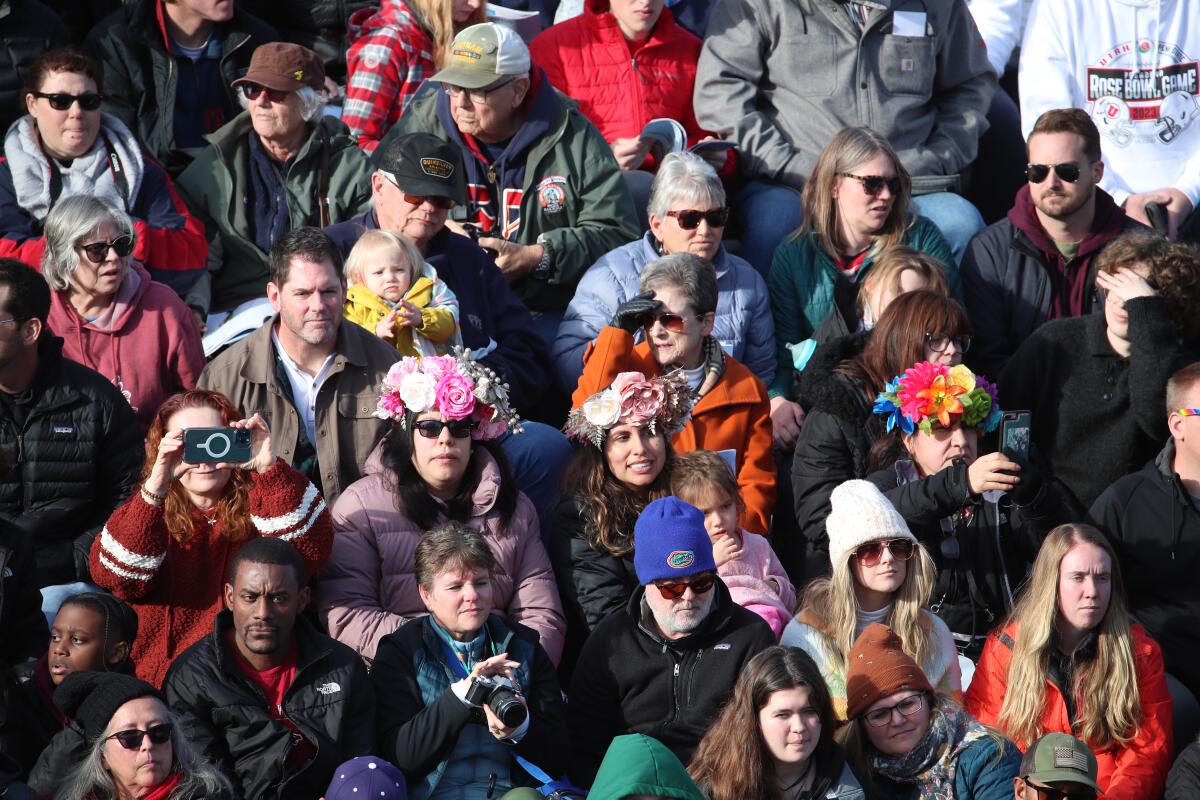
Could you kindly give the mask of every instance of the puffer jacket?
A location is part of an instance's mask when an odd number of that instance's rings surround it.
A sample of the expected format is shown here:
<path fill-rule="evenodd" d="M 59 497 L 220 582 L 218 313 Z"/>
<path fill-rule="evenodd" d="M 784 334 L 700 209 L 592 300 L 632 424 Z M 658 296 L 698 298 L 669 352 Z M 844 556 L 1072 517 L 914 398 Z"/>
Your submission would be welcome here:
<path fill-rule="evenodd" d="M 319 597 L 321 615 L 332 635 L 356 650 L 368 661 L 374 658 L 381 639 L 411 619 L 427 613 L 418 593 L 415 572 L 415 550 L 424 532 L 400 510 L 394 486 L 395 476 L 383 467 L 378 449 L 367 462 L 364 477 L 347 488 L 333 507 L 335 538 L 332 556 L 322 572 Z M 498 563 L 492 580 L 494 609 L 537 631 L 543 646 L 556 664 L 561 654 L 566 626 L 548 555 L 541 541 L 534 505 L 522 493 L 508 525 L 503 527 L 495 504 L 501 481 L 500 467 L 489 453 L 480 449 L 478 456 L 479 482 L 473 497 L 474 506 L 467 524 L 484 535 Z"/>
<path fill-rule="evenodd" d="M 25 404 L 19 394 L 14 401 L 28 410 L 24 425 L 19 427 L 9 413 L 0 413 L 0 463 L 7 467 L 0 471 L 0 518 L 12 522 L 33 542 L 38 586 L 43 587 L 87 578 L 87 549 L 107 518 L 131 493 L 143 463 L 144 449 L 137 420 L 130 406 L 113 385 L 101 375 L 62 356 L 62 340 L 45 332 L 38 344 L 39 369 Z"/>
<path fill-rule="evenodd" d="M 70 34 L 57 14 L 38 0 L 4 0 L 0 5 L 0 25 L 3 29 L 5 47 L 0 53 L 0 130 L 6 130 L 24 111 L 23 87 L 29 76 L 28 69 L 35 58 L 51 49 L 68 46 L 71 42 Z"/>
<path fill-rule="evenodd" d="M 268 276 L 266 253 L 257 246 L 250 232 L 251 210 L 246 208 L 244 200 L 250 184 L 249 136 L 254 135 L 248 111 L 244 112 L 209 137 L 211 143 L 179 177 L 179 187 L 191 207 L 206 226 L 209 243 L 210 297 L 196 292 L 189 296 L 189 304 L 212 310 L 224 310 L 264 295 Z M 310 126 L 310 136 L 288 167 L 285 181 L 290 229 L 321 224 L 318 203 L 323 176 L 327 166 L 329 213 L 331 222 L 342 222 L 371 208 L 370 168 L 365 155 L 355 144 L 343 122 L 328 116 L 320 116 Z"/>
<path fill-rule="evenodd" d="M 1140 625 L 1132 624 L 1130 628 L 1138 691 L 1141 704 L 1142 718 L 1133 741 L 1126 747 L 1112 745 L 1102 748 L 1092 747 L 1098 762 L 1097 781 L 1103 790 L 1106 800 L 1145 800 L 1159 797 L 1163 790 L 1173 754 L 1172 703 L 1165 679 L 1162 650 Z M 982 724 L 997 726 L 1008 684 L 1008 673 L 1018 629 L 1015 621 L 989 637 L 966 695 L 967 710 Z M 1074 733 L 1062 690 L 1054 681 L 1046 678 L 1044 708 L 1039 724 L 1044 732 Z M 1015 742 L 1021 749 L 1027 748 L 1031 742 Z"/>
<path fill-rule="evenodd" d="M 326 75 L 339 83 L 343 82 L 346 75 L 346 54 L 349 43 L 347 33 L 349 17 L 375 4 L 370 0 L 241 0 L 238 5 L 276 28 L 282 41 L 300 44 L 314 51 L 323 62 Z"/>
<path fill-rule="evenodd" d="M 660 256 L 653 234 L 648 231 L 642 238 L 606 253 L 583 275 L 558 330 L 552 353 L 561 386 L 569 393 L 575 389 L 583 369 L 583 355 L 588 345 L 609 322 L 620 304 L 637 293 L 640 275 L 646 265 Z M 775 329 L 766 282 L 749 263 L 729 253 L 722 244 L 713 260 L 717 278 L 718 300 L 713 334 L 726 353 L 745 365 L 767 386 L 775 378 Z"/>

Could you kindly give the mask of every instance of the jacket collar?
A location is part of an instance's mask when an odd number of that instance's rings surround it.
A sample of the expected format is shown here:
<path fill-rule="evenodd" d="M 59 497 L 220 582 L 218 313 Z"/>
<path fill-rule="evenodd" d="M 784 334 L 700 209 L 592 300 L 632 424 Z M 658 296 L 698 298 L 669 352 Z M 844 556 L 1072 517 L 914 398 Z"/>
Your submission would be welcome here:
<path fill-rule="evenodd" d="M 607 42 L 626 46 L 626 40 L 614 16 L 610 12 L 609 0 L 586 0 L 584 11 L 585 15 L 594 21 L 596 32 Z M 642 46 L 643 49 L 665 43 L 678 36 L 677 25 L 669 8 L 664 4 L 659 18 L 649 36 Z"/>
<path fill-rule="evenodd" d="M 1095 357 L 1119 359 L 1121 358 L 1113 348 L 1107 337 L 1107 321 L 1101 307 L 1085 317 L 1087 329 L 1087 338 L 1090 354 Z"/>
<path fill-rule="evenodd" d="M 728 589 L 721 578 L 717 577 L 714 583 L 714 593 L 713 604 L 708 615 L 694 632 L 678 639 L 668 640 L 661 633 L 650 609 L 643 601 L 647 587 L 643 585 L 636 588 L 627 603 L 626 610 L 640 634 L 648 638 L 657 645 L 677 651 L 699 650 L 707 646 L 709 639 L 724 632 L 731 625 L 733 602 Z"/>
<path fill-rule="evenodd" d="M 509 652 L 509 644 L 514 635 L 512 630 L 501 615 L 493 611 L 489 616 L 484 625 L 487 631 L 489 639 L 496 653 Z M 439 635 L 434 628 L 434 621 L 431 615 L 427 614 L 422 618 L 422 640 L 424 644 L 431 652 L 440 653 L 442 645 Z"/>
<path fill-rule="evenodd" d="M 662 256 L 658 240 L 654 236 L 652 232 L 647 231 L 642 238 L 640 248 L 645 260 L 642 266 Z M 718 282 L 720 281 L 730 269 L 730 260 L 726 249 L 721 242 L 717 252 L 711 262 L 714 268 Z M 665 14 L 667 9 L 663 8 Z"/>
<path fill-rule="evenodd" d="M 1088 232 L 1080 243 L 1076 258 L 1084 258 L 1097 252 L 1109 241 L 1124 232 L 1126 224 L 1125 214 L 1108 193 L 1096 186 L 1095 210 Z M 1043 255 L 1047 261 L 1053 263 L 1063 259 L 1054 242 L 1043 227 L 1037 215 L 1028 183 L 1018 191 L 1013 208 L 1009 211 L 1007 217 Z"/>
<path fill-rule="evenodd" d="M 296 616 L 293 631 L 298 650 L 297 663 L 297 674 L 328 655 L 332 652 L 332 639 L 320 633 L 304 615 Z M 234 659 L 233 653 L 228 646 L 227 638 L 233 629 L 232 612 L 228 609 L 222 609 L 215 618 L 211 641 L 216 654 L 219 668 L 227 674 L 239 676 L 243 674 Z"/>
<path fill-rule="evenodd" d="M 246 381 L 257 384 L 270 384 L 275 378 L 275 354 L 271 334 L 279 320 L 279 315 L 275 314 L 247 338 L 246 358 L 239 374 Z M 342 371 L 347 364 L 365 368 L 368 364 L 363 338 L 367 334 L 354 324 L 342 320 L 339 324 L 337 341 L 334 353 L 334 364 L 331 374 Z"/>

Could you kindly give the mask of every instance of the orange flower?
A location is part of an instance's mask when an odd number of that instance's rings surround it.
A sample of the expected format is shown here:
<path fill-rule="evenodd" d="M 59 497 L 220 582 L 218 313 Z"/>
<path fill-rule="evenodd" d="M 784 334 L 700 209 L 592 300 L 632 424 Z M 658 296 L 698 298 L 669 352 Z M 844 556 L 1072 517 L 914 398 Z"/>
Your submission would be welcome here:
<path fill-rule="evenodd" d="M 962 414 L 964 408 L 958 397 L 968 391 L 965 386 L 949 383 L 945 375 L 937 375 L 927 388 L 918 392 L 916 396 L 926 401 L 921 408 L 922 413 L 931 417 L 935 416 L 943 427 L 947 428 L 951 426 L 950 414 Z"/>

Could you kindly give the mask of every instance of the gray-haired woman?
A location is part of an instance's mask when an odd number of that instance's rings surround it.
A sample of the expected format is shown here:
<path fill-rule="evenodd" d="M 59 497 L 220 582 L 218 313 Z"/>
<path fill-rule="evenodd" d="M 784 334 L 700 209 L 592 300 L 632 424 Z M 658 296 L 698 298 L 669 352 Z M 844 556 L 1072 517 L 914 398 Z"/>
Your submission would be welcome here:
<path fill-rule="evenodd" d="M 649 229 L 642 238 L 606 253 L 584 274 L 560 326 L 553 351 L 557 373 L 565 391 L 573 391 L 582 372 L 584 350 L 610 320 L 618 305 L 637 293 L 639 277 L 646 265 L 662 255 L 688 252 L 713 263 L 719 292 L 712 334 L 726 352 L 743 363 L 767 385 L 775 376 L 773 320 L 765 281 L 748 262 L 727 252 L 721 242 L 729 215 L 724 187 L 711 165 L 693 153 L 670 154 L 663 159 L 653 183 L 649 205 Z"/>
<path fill-rule="evenodd" d="M 194 388 L 205 363 L 199 335 L 187 307 L 169 287 L 153 281 L 145 269 L 131 257 L 139 237 L 132 220 L 123 210 L 104 199 L 81 194 L 60 200 L 46 218 L 42 273 L 52 289 L 52 304 L 47 324 L 63 341 L 63 355 L 100 373 L 114 383 L 134 408 L 144 433 L 162 400 L 176 392 Z"/>

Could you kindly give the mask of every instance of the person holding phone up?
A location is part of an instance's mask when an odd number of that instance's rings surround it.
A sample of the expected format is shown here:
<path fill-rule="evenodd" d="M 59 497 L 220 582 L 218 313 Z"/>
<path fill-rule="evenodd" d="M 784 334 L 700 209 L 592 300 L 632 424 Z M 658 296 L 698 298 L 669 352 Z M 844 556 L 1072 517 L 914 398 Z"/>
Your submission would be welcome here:
<path fill-rule="evenodd" d="M 993 432 L 1006 416 L 999 407 L 995 386 L 963 365 L 951 366 L 921 361 L 888 384 L 875 400 L 875 412 L 887 420 L 887 434 L 872 449 L 875 471 L 867 477 L 886 495 L 935 560 L 937 571 L 930 607 L 949 627 L 960 653 L 976 661 L 988 634 L 1012 609 L 1014 593 L 1047 532 L 1070 514 L 1055 483 L 1030 466 L 1026 458 L 1007 450 L 979 455 L 979 436 Z"/>
<path fill-rule="evenodd" d="M 304 558 L 307 577 L 324 565 L 332 549 L 333 532 L 330 516 L 320 492 L 308 479 L 276 456 L 266 424 L 258 414 L 242 420 L 235 406 L 221 393 L 198 389 L 170 397 L 157 411 L 146 438 L 146 461 L 139 490 L 115 511 L 91 547 L 90 568 L 94 581 L 132 605 L 138 616 L 138 635 L 132 654 L 138 676 L 158 687 L 175 656 L 210 633 L 214 616 L 222 609 L 222 593 L 230 562 L 242 543 L 257 536 L 280 537 L 291 543 Z M 218 461 L 193 444 L 185 447 L 188 429 L 222 429 L 235 444 L 240 430 L 250 432 L 250 459 L 240 462 Z M 212 444 L 212 431 L 204 438 L 213 454 L 224 451 Z"/>

